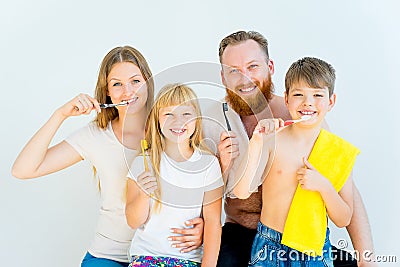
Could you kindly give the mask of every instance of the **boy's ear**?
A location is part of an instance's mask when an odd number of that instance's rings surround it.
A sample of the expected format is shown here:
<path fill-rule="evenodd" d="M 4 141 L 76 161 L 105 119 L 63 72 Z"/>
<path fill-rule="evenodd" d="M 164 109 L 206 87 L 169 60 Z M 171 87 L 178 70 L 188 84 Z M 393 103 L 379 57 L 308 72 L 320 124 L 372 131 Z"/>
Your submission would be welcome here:
<path fill-rule="evenodd" d="M 329 111 L 333 108 L 336 102 L 336 94 L 334 93 L 330 96 L 329 101 L 328 111 Z"/>
<path fill-rule="evenodd" d="M 284 94 L 284 99 L 286 107 L 288 107 L 288 97 L 286 91 Z"/>

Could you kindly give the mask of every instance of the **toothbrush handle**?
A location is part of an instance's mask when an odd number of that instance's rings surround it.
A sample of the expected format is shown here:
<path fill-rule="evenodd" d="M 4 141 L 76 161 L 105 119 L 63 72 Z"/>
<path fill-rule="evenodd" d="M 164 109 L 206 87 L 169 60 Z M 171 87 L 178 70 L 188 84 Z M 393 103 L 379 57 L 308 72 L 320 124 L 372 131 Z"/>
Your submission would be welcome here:
<path fill-rule="evenodd" d="M 230 131 L 231 131 L 231 127 L 229 122 L 225 113 L 224 114 L 225 119 L 227 126 L 227 130 Z"/>
<path fill-rule="evenodd" d="M 288 120 L 284 122 L 284 126 L 288 126 L 296 122 L 292 120 Z"/>

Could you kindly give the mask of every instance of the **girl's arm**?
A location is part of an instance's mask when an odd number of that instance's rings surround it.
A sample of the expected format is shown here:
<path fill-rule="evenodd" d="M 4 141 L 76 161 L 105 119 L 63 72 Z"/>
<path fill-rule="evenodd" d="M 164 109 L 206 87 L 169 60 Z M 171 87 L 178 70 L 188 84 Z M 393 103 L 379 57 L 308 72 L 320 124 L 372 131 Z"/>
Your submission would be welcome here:
<path fill-rule="evenodd" d="M 100 111 L 99 105 L 96 99 L 92 98 L 87 95 L 81 94 L 79 95 L 56 110 L 50 118 L 38 131 L 25 146 L 20 153 L 14 163 L 12 169 L 12 175 L 20 179 L 35 178 L 58 171 L 76 163 L 82 159 L 78 152 L 74 150 L 71 146 L 64 141 L 50 148 L 49 145 L 57 131 L 66 118 L 83 114 L 88 114 L 95 109 Z"/>
<path fill-rule="evenodd" d="M 142 172 L 137 178 L 137 182 L 131 179 L 128 179 L 127 186 L 127 199 L 125 211 L 126 215 L 127 222 L 130 227 L 134 229 L 138 228 L 146 222 L 149 216 L 150 210 L 150 196 L 155 190 L 157 187 L 156 177 L 152 176 L 150 172 Z"/>
<path fill-rule="evenodd" d="M 268 164 L 269 159 L 270 147 L 274 143 L 270 135 L 283 126 L 283 120 L 279 119 L 266 119 L 259 122 L 254 131 L 245 155 L 236 170 L 244 170 L 242 171 L 237 171 L 235 175 L 235 181 L 237 181 L 236 185 L 233 190 L 234 195 L 240 199 L 245 199 L 250 196 L 252 187 L 257 188 L 261 181 L 265 168 Z M 256 186 L 254 186 L 254 182 L 256 182 Z"/>
<path fill-rule="evenodd" d="M 204 235 L 203 239 L 204 249 L 202 262 L 201 267 L 215 267 L 217 263 L 220 248 L 221 236 L 222 233 L 221 218 L 222 201 L 223 187 L 221 187 L 210 191 L 205 192 L 205 195 L 203 205 L 204 231 Z"/>
<path fill-rule="evenodd" d="M 297 173 L 297 177 L 302 188 L 307 190 L 318 191 L 323 199 L 327 210 L 328 215 L 334 224 L 339 227 L 344 227 L 350 224 L 353 211 L 353 187 L 352 176 L 351 174 L 338 194 L 328 179 L 324 178 L 304 157 L 305 168 L 301 168 Z"/>

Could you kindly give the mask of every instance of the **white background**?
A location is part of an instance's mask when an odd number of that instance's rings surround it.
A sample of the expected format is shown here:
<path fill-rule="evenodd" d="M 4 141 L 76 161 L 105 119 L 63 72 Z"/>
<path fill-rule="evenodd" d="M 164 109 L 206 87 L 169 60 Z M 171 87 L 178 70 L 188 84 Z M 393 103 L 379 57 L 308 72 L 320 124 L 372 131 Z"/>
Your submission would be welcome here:
<path fill-rule="evenodd" d="M 86 1 L 15 0 L 0 2 L 0 71 L 2 128 L 0 149 L 0 266 L 78 266 L 92 236 L 97 214 L 98 199 L 89 164 L 81 163 L 61 172 L 37 180 L 21 181 L 11 177 L 10 171 L 13 161 L 23 146 L 56 108 L 80 92 L 93 93 L 100 61 L 113 46 L 129 44 L 139 49 L 147 59 L 154 74 L 178 64 L 197 61 L 218 62 L 218 44 L 223 37 L 239 29 L 260 31 L 270 42 L 270 57 L 274 59 L 276 71 L 273 77 L 277 94 L 283 94 L 285 72 L 292 62 L 303 56 L 317 56 L 333 64 L 337 71 L 337 104 L 327 119 L 333 131 L 359 147 L 362 151 L 354 168 L 354 179 L 363 197 L 370 219 L 377 253 L 383 255 L 397 255 L 397 264 L 391 263 L 386 266 L 398 266 L 400 261 L 399 236 L 399 188 L 400 144 L 399 139 L 400 89 L 398 85 L 400 66 L 400 20 L 398 14 L 400 6 L 396 0 L 369 1 L 365 0 L 311 1 L 204 1 L 193 3 L 189 1 L 146 1 Z M 93 116 L 66 120 L 54 141 L 59 142 L 74 130 L 90 121 Z M 198 95 L 219 98 L 225 92 L 218 90 L 202 90 Z M 345 231 L 335 231 L 333 244 L 337 238 L 346 237 Z"/>

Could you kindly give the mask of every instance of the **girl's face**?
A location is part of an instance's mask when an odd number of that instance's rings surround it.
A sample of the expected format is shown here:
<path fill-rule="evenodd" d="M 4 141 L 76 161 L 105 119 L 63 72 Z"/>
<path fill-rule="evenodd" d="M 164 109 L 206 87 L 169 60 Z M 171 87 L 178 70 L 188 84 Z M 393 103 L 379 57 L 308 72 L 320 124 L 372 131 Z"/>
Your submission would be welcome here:
<path fill-rule="evenodd" d="M 111 70 L 107 78 L 107 95 L 111 97 L 112 103 L 119 103 L 123 101 L 128 101 L 130 105 L 124 106 L 117 106 L 119 112 L 123 111 L 129 113 L 135 113 L 141 110 L 145 107 L 147 100 L 148 95 L 147 88 L 144 77 L 142 75 L 140 70 L 137 66 L 132 63 L 128 62 L 122 62 L 114 65 Z"/>
<path fill-rule="evenodd" d="M 197 116 L 194 107 L 190 105 L 180 105 L 176 106 L 171 106 L 160 108 L 159 113 L 159 120 L 161 131 L 165 138 L 167 142 L 180 143 L 187 142 L 193 134 L 195 130 L 196 118 Z"/>
<path fill-rule="evenodd" d="M 300 119 L 303 115 L 308 115 L 312 117 L 308 120 L 301 122 L 302 125 L 314 125 L 322 122 L 327 112 L 331 110 L 335 103 L 336 97 L 334 93 L 330 98 L 328 88 L 311 88 L 307 85 L 303 83 L 292 85 L 289 92 L 285 97 L 286 104 L 291 115 L 293 119 Z"/>

